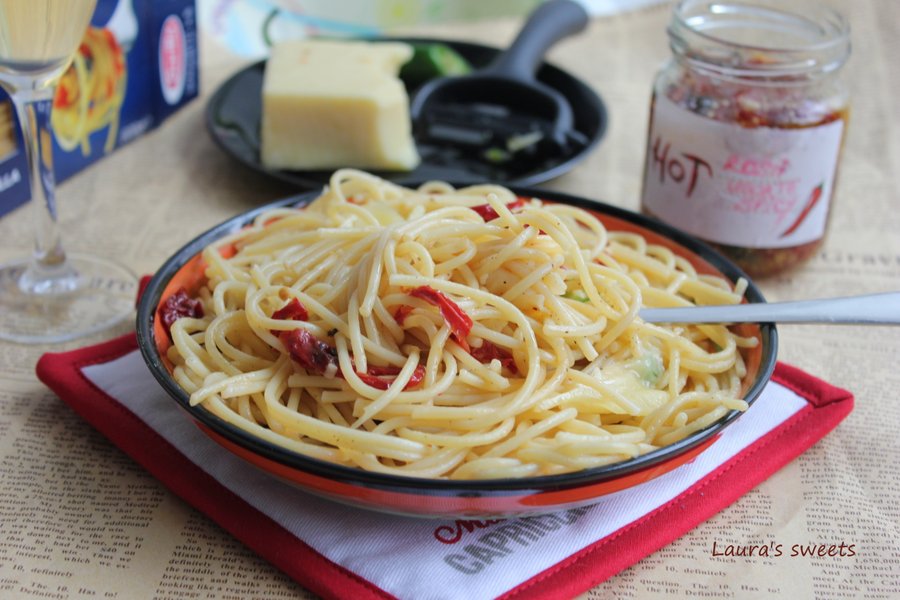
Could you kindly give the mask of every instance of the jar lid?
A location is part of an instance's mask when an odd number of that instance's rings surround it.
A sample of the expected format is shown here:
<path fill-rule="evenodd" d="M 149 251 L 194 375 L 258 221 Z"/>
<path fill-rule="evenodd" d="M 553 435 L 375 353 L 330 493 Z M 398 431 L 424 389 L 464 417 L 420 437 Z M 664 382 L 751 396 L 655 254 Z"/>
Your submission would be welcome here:
<path fill-rule="evenodd" d="M 676 5 L 668 32 L 673 52 L 696 66 L 711 68 L 736 77 L 781 77 L 793 75 L 819 75 L 837 71 L 846 61 L 850 52 L 850 30 L 848 22 L 840 13 L 814 0 L 750 0 L 683 0 Z"/>

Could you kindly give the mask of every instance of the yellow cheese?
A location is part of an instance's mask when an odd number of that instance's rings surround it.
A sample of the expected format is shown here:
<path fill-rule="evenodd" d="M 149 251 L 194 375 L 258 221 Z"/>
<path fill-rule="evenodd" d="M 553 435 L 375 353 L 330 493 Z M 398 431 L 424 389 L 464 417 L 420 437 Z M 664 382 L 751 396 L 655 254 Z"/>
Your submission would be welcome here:
<path fill-rule="evenodd" d="M 408 96 L 398 74 L 400 67 L 412 57 L 412 47 L 402 43 L 325 40 L 304 40 L 279 43 L 273 47 L 264 76 L 261 133 L 261 161 L 268 168 L 301 170 L 352 167 L 369 169 L 410 170 L 419 163 L 419 157 L 412 139 Z"/>

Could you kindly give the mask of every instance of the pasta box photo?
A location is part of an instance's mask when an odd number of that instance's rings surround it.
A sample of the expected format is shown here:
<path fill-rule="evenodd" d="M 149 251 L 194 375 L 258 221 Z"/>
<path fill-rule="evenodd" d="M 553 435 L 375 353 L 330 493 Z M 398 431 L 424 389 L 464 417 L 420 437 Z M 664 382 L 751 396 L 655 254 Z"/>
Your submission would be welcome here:
<path fill-rule="evenodd" d="M 53 137 L 53 165 L 57 181 L 62 181 L 158 125 L 198 93 L 196 8 L 194 0 L 98 0 L 90 25 L 71 65 L 60 79 L 54 100 L 51 120 L 52 132 L 40 132 Z M 26 156 L 14 108 L 6 93 L 0 90 L 0 216 L 26 202 L 30 196 Z"/>

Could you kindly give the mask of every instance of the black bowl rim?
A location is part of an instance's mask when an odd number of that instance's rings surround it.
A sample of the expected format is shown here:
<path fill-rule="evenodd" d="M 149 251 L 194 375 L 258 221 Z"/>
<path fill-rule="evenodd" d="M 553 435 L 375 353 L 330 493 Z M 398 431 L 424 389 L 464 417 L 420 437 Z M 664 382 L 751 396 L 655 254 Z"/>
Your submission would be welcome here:
<path fill-rule="evenodd" d="M 469 497 L 499 496 L 562 491 L 611 480 L 649 468 L 681 455 L 709 440 L 737 419 L 743 411 L 733 410 L 709 426 L 677 442 L 631 459 L 609 465 L 560 474 L 531 477 L 478 480 L 453 480 L 402 476 L 368 471 L 325 461 L 294 452 L 260 439 L 223 420 L 201 407 L 191 407 L 188 396 L 169 374 L 157 352 L 154 336 L 156 310 L 164 290 L 172 276 L 188 261 L 214 240 L 245 225 L 262 212 L 279 207 L 305 205 L 320 195 L 320 190 L 291 196 L 247 211 L 227 220 L 199 235 L 172 255 L 153 276 L 145 288 L 138 305 L 136 321 L 137 338 L 140 351 L 151 372 L 164 389 L 195 419 L 216 433 L 247 450 L 288 467 L 317 476 L 351 485 L 430 496 Z M 624 220 L 670 239 L 706 261 L 732 281 L 742 277 L 749 281 L 745 296 L 748 302 L 766 302 L 761 291 L 741 269 L 709 245 L 658 220 L 601 202 L 545 189 L 507 185 L 515 194 L 569 204 Z M 762 353 L 758 376 L 747 391 L 744 399 L 752 405 L 771 378 L 777 359 L 777 331 L 774 323 L 760 323 Z"/>
<path fill-rule="evenodd" d="M 256 69 L 264 69 L 267 61 L 263 59 L 239 69 L 220 84 L 206 103 L 204 118 L 207 130 L 216 145 L 227 155 L 250 170 L 284 183 L 295 186 L 300 190 L 312 190 L 323 184 L 323 178 L 318 176 L 328 171 L 302 171 L 269 169 L 235 151 L 219 132 L 221 128 L 217 122 L 215 109 L 223 102 L 237 79 L 246 72 Z M 596 131 L 592 132 L 588 143 L 577 152 L 550 167 L 538 170 L 508 181 L 496 181 L 505 185 L 533 186 L 563 175 L 587 158 L 593 150 L 605 137 L 609 121 L 608 108 L 599 94 L 579 77 L 551 62 L 543 61 L 537 75 L 538 79 L 545 68 L 552 74 L 570 80 L 572 85 L 590 100 L 588 104 L 596 113 L 598 124 Z M 491 51 L 499 53 L 503 49 L 488 45 L 470 41 L 440 38 L 399 36 L 379 36 L 358 38 L 375 41 L 397 41 L 411 43 L 442 43 L 457 49 L 473 49 L 477 51 Z M 383 172 L 391 182 L 406 186 L 416 184 L 414 173 L 407 176 L 400 172 Z"/>

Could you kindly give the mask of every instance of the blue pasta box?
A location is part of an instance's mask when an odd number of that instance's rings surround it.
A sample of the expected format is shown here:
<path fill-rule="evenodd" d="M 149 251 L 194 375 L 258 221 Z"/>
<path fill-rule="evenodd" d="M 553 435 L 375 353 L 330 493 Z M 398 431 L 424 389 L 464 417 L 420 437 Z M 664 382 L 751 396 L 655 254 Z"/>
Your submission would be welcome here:
<path fill-rule="evenodd" d="M 52 109 L 53 164 L 57 182 L 64 180 L 158 125 L 198 94 L 197 19 L 195 0 L 98 0 L 91 23 L 70 67 L 59 81 Z M 5 92 L 0 91 L 0 216 L 26 202 L 30 196 L 26 158 L 20 130 L 12 104 Z"/>

